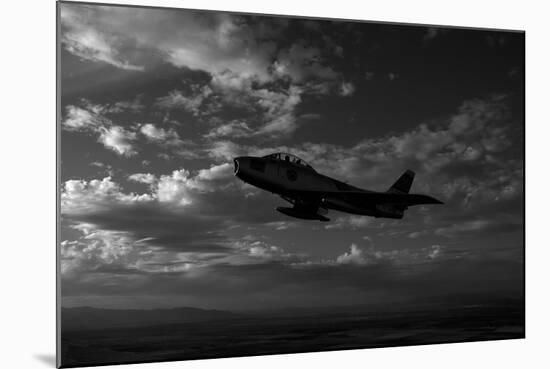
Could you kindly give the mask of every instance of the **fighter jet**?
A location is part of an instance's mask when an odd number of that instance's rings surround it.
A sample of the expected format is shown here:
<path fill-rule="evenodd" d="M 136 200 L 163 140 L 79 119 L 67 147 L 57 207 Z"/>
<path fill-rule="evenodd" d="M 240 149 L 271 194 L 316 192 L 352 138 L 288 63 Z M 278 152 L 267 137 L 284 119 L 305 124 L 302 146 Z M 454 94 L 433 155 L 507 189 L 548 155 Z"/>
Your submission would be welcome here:
<path fill-rule="evenodd" d="M 319 173 L 310 165 L 298 157 L 288 153 L 274 153 L 266 156 L 260 157 L 245 156 L 234 158 L 234 172 L 235 176 L 247 183 L 280 196 L 294 206 L 290 207 L 277 207 L 276 210 L 288 216 L 303 219 L 325 221 L 331 220 L 326 216 L 329 209 L 355 214 L 383 218 L 402 219 L 405 211 L 410 206 L 426 204 L 443 204 L 442 202 L 428 195 L 409 193 L 415 174 L 412 170 L 406 170 L 388 190 L 384 192 L 371 191 L 358 188 Z"/>

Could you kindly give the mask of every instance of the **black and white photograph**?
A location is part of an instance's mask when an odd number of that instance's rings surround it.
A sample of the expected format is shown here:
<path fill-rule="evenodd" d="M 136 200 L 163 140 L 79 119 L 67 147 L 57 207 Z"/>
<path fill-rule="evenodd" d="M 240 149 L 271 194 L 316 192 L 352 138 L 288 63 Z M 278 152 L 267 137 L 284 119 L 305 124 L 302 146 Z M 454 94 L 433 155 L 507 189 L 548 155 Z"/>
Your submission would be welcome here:
<path fill-rule="evenodd" d="M 58 259 L 58 364 L 63 367 L 155 362 L 513 339 L 525 338 L 525 31 L 444 26 L 61 1 L 57 3 Z"/>

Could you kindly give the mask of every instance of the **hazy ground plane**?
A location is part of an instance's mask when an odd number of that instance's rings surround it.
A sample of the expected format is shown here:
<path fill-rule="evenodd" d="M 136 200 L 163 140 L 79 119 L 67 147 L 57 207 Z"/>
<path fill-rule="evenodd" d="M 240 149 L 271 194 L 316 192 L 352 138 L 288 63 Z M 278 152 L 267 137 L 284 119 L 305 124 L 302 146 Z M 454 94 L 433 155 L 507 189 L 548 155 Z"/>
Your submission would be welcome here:
<path fill-rule="evenodd" d="M 355 214 L 383 218 L 402 219 L 405 211 L 409 206 L 428 204 L 442 204 L 444 203 L 428 195 L 409 193 L 415 174 L 412 170 L 406 170 L 386 192 L 370 191 L 355 187 L 319 173 L 310 165 L 296 156 L 288 153 L 275 153 L 261 157 L 238 157 L 234 159 L 234 170 L 235 176 L 252 185 L 279 195 L 294 207 L 277 207 L 277 211 L 295 218 L 325 221 L 331 220 L 326 217 L 329 209 Z"/>

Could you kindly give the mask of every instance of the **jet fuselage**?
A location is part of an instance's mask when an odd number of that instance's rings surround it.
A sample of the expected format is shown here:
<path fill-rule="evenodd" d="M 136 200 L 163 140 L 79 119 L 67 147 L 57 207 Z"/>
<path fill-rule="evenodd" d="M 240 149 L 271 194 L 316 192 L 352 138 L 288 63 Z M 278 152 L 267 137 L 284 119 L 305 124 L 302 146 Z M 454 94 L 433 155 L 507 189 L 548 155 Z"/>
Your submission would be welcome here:
<path fill-rule="evenodd" d="M 406 192 L 392 187 L 385 193 L 370 191 L 358 188 L 316 172 L 311 166 L 293 155 L 279 153 L 263 157 L 239 157 L 234 159 L 235 175 L 245 182 L 262 189 L 279 195 L 294 205 L 294 208 L 277 208 L 277 210 L 287 215 L 304 219 L 328 220 L 325 216 L 329 209 L 360 215 L 401 219 L 407 206 L 418 204 L 403 203 L 403 199 L 414 178 L 414 173 L 407 171 L 398 181 L 408 182 Z M 442 203 L 425 195 L 409 195 L 413 196 L 422 196 L 428 199 L 426 203 Z M 396 197 L 400 202 L 394 202 Z"/>

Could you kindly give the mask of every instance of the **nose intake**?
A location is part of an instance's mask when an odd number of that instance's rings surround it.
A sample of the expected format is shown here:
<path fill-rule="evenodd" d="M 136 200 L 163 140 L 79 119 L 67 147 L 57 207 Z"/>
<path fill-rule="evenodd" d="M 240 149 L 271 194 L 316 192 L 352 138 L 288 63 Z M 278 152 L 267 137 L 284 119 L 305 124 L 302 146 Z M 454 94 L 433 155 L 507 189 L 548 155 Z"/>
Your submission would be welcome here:
<path fill-rule="evenodd" d="M 238 175 L 237 174 L 239 170 L 239 162 L 238 158 L 235 158 L 234 161 L 234 175 Z"/>

